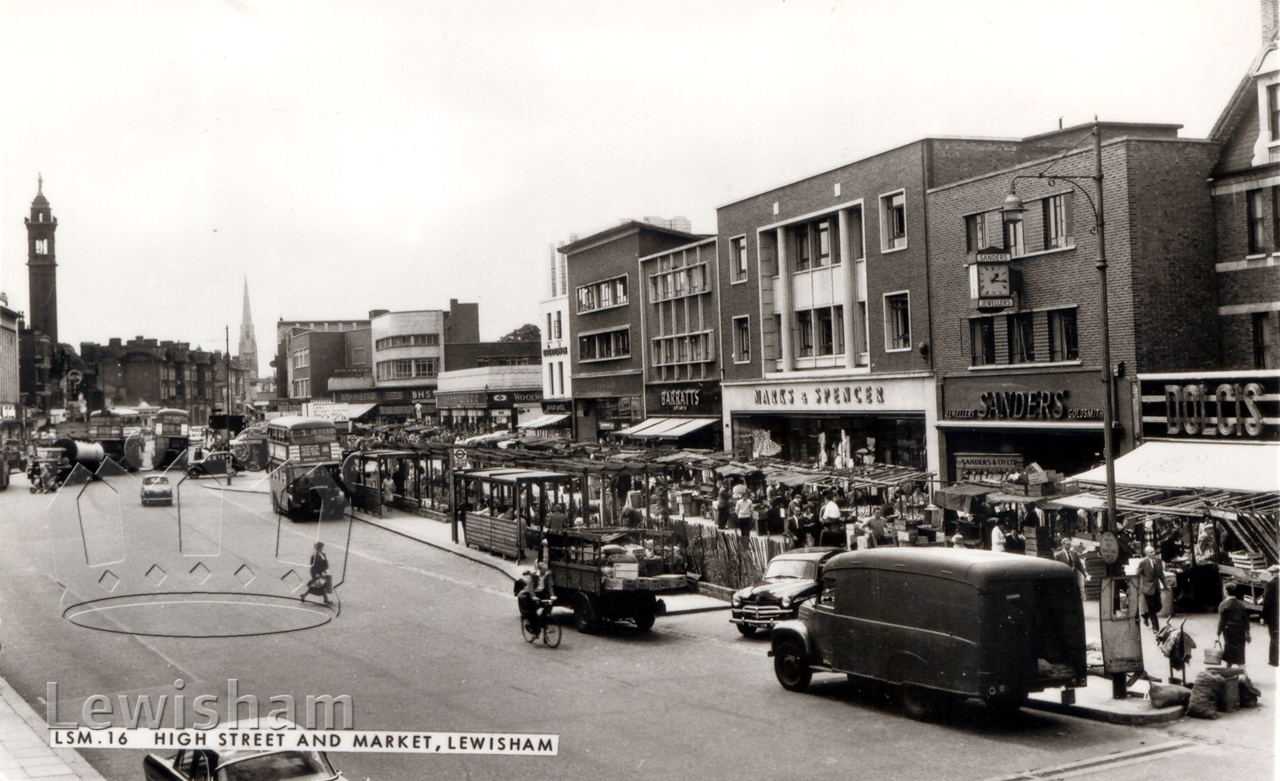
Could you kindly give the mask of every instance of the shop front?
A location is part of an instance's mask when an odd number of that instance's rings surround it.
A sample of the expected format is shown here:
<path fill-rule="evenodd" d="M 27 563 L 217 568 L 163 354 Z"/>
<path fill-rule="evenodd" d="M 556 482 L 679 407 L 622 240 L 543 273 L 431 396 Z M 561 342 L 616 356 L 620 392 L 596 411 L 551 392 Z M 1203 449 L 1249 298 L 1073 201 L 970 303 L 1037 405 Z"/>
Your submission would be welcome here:
<path fill-rule="evenodd" d="M 517 426 L 520 431 L 529 436 L 556 439 L 567 438 L 571 432 L 572 402 L 567 400 L 549 401 L 543 400 L 538 409 L 521 418 Z"/>
<path fill-rule="evenodd" d="M 591 443 L 641 422 L 644 418 L 643 405 L 644 387 L 641 374 L 638 370 L 611 374 L 573 375 L 573 428 L 575 441 Z"/>
<path fill-rule="evenodd" d="M 935 381 L 932 375 L 829 379 L 819 378 L 754 381 L 746 383 L 726 383 L 723 387 L 724 415 L 729 421 L 732 450 L 742 459 L 768 456 L 790 461 L 840 468 L 878 464 L 889 464 L 937 473 Z"/>
<path fill-rule="evenodd" d="M 353 405 L 373 404 L 375 409 L 367 416 L 379 424 L 399 424 L 413 422 L 435 422 L 437 416 L 436 389 L 434 385 L 419 387 L 369 388 L 354 390 L 333 390 L 334 402 Z"/>
<path fill-rule="evenodd" d="M 937 423 L 941 434 L 944 482 L 1000 482 L 1001 478 L 1035 463 L 1045 470 L 1054 470 L 1070 475 L 1103 463 L 1104 390 L 1097 372 L 1069 372 L 1063 373 L 963 377 L 943 379 L 942 419 Z"/>
<path fill-rule="evenodd" d="M 542 392 L 538 389 L 493 391 L 477 390 L 437 392 L 436 403 L 442 425 L 460 429 L 473 430 L 479 433 L 494 431 L 514 431 L 520 419 L 538 417 Z"/>
<path fill-rule="evenodd" d="M 645 389 L 645 418 L 642 422 L 619 431 L 619 436 L 650 444 L 677 444 L 683 447 L 720 450 L 721 391 L 717 382 L 687 382 L 676 383 L 648 384 Z"/>

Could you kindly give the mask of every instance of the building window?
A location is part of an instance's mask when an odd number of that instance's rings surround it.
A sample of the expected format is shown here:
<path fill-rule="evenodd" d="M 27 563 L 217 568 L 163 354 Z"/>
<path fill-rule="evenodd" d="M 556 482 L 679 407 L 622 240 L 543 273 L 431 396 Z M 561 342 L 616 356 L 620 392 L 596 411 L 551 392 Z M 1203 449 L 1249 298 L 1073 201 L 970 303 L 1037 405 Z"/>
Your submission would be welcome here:
<path fill-rule="evenodd" d="M 863 229 L 863 218 L 862 209 L 860 205 L 849 210 L 849 243 L 852 260 L 861 260 L 864 256 L 864 247 L 865 239 Z M 841 261 L 838 257 L 836 262 Z"/>
<path fill-rule="evenodd" d="M 1254 368 L 1260 370 L 1268 370 L 1277 368 L 1280 364 L 1280 356 L 1277 349 L 1275 319 L 1270 312 L 1254 312 L 1251 318 Z"/>
<path fill-rule="evenodd" d="M 554 339 L 553 332 L 553 314 L 549 311 L 547 314 L 547 327 L 545 333 L 548 340 Z"/>
<path fill-rule="evenodd" d="M 1008 316 L 1008 328 L 1009 354 L 1011 363 L 1025 363 L 1034 362 L 1035 358 L 1034 347 L 1034 326 L 1032 313 L 1028 312 Z"/>
<path fill-rule="evenodd" d="M 1048 316 L 1050 360 L 1056 362 L 1078 360 L 1077 319 L 1076 308 L 1049 311 Z"/>
<path fill-rule="evenodd" d="M 367 360 L 366 349 L 362 347 L 358 347 L 352 349 L 352 366 L 364 366 Z"/>
<path fill-rule="evenodd" d="M 795 318 L 798 338 L 797 345 L 798 357 L 811 357 L 814 353 L 813 319 L 811 310 L 795 312 Z"/>
<path fill-rule="evenodd" d="M 1275 141 L 1280 140 L 1280 84 L 1271 84 L 1266 87 L 1267 98 L 1268 122 L 1269 136 L 1271 141 Z"/>
<path fill-rule="evenodd" d="M 733 318 L 734 350 L 734 359 L 736 363 L 743 363 L 751 361 L 750 343 L 749 316 L 743 316 Z"/>
<path fill-rule="evenodd" d="M 834 354 L 835 343 L 832 312 L 831 308 L 822 308 L 814 311 L 816 351 L 818 355 L 830 355 Z"/>
<path fill-rule="evenodd" d="M 628 301 L 627 276 L 589 284 L 577 288 L 578 313 L 582 313 L 610 307 L 626 305 Z"/>
<path fill-rule="evenodd" d="M 35 247 L 35 255 L 48 255 L 48 239 L 38 239 L 34 241 Z"/>
<path fill-rule="evenodd" d="M 1004 221 L 1003 226 L 1004 241 L 1005 249 L 1013 256 L 1019 256 L 1025 254 L 1025 249 L 1023 239 L 1023 221 L 1019 220 L 1017 221 Z"/>
<path fill-rule="evenodd" d="M 909 293 L 905 292 L 884 295 L 886 351 L 908 350 L 912 347 L 910 325 Z"/>
<path fill-rule="evenodd" d="M 816 265 L 820 266 L 830 264 L 832 255 L 830 237 L 830 220 L 823 220 L 817 223 L 816 232 L 816 242 L 817 246 Z"/>
<path fill-rule="evenodd" d="M 748 260 L 745 236 L 730 240 L 730 250 L 732 274 L 731 282 L 735 283 L 746 281 L 748 277 Z"/>
<path fill-rule="evenodd" d="M 309 367 L 309 348 L 296 351 L 293 355 L 292 360 L 293 368 L 297 369 Z"/>
<path fill-rule="evenodd" d="M 905 248 L 907 244 L 907 233 L 905 215 L 905 191 L 899 192 L 881 197 L 882 250 L 887 251 Z"/>
<path fill-rule="evenodd" d="M 380 351 L 386 349 L 407 346 L 438 346 L 440 342 L 440 333 L 425 333 L 423 334 L 402 334 L 380 339 L 375 342 L 375 349 Z"/>
<path fill-rule="evenodd" d="M 810 251 L 809 231 L 807 225 L 803 225 L 790 231 L 793 238 L 793 244 L 795 252 L 795 267 L 797 271 L 804 271 L 809 269 L 811 264 Z"/>
<path fill-rule="evenodd" d="M 562 396 L 568 396 L 564 378 L 564 362 L 562 361 L 557 362 L 557 371 L 559 378 L 560 392 Z"/>
<path fill-rule="evenodd" d="M 562 313 L 558 309 L 555 313 L 554 328 L 554 338 L 558 340 L 562 338 Z"/>
<path fill-rule="evenodd" d="M 1255 254 L 1264 252 L 1267 248 L 1264 225 L 1265 221 L 1264 193 L 1262 189 L 1248 191 L 1247 196 L 1247 212 L 1248 254 Z"/>
<path fill-rule="evenodd" d="M 966 225 L 966 251 L 971 254 L 988 247 L 986 231 L 986 214 L 977 214 L 965 217 Z"/>
<path fill-rule="evenodd" d="M 623 328 L 618 330 L 583 335 L 579 337 L 579 360 L 583 362 L 589 361 L 612 360 L 630 357 L 629 328 Z"/>
<path fill-rule="evenodd" d="M 994 318 L 986 317 L 970 319 L 971 345 L 971 362 L 975 367 L 995 364 L 995 351 Z"/>
<path fill-rule="evenodd" d="M 1062 194 L 1043 199 L 1044 239 L 1044 250 L 1064 248 L 1070 245 L 1069 227 L 1070 221 L 1070 203 L 1069 194 Z"/>

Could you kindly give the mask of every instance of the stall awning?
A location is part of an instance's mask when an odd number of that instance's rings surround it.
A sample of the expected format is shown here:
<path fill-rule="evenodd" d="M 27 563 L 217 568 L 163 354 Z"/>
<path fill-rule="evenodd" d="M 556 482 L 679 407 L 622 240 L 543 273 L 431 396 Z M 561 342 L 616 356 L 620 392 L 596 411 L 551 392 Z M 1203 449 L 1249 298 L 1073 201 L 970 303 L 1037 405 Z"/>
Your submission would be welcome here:
<path fill-rule="evenodd" d="M 549 427 L 558 423 L 568 418 L 568 414 L 545 414 L 518 425 L 518 429 L 529 429 Z"/>
<path fill-rule="evenodd" d="M 971 513 L 971 508 L 975 498 L 981 497 L 1000 491 L 998 486 L 986 486 L 968 483 L 961 483 L 934 491 L 932 501 L 940 507 L 962 512 Z"/>
<path fill-rule="evenodd" d="M 1220 489 L 1250 492 L 1280 491 L 1280 444 L 1272 443 L 1197 442 L 1150 441 L 1114 461 L 1116 484 L 1166 489 Z M 1105 467 L 1099 467 L 1074 477 L 1080 482 L 1105 483 Z"/>
<path fill-rule="evenodd" d="M 656 438 L 675 439 L 717 422 L 715 418 L 649 418 L 641 423 L 619 431 L 618 435 L 642 438 Z"/>

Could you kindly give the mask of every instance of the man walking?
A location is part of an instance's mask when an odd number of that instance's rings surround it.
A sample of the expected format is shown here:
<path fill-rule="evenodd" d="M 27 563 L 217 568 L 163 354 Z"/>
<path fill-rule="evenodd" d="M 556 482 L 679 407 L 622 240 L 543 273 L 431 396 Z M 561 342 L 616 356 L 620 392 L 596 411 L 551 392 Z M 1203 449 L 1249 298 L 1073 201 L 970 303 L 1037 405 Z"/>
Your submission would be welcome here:
<path fill-rule="evenodd" d="M 1144 622 L 1149 624 L 1154 631 L 1159 631 L 1159 612 L 1162 607 L 1161 590 L 1164 585 L 1164 574 L 1163 565 L 1153 546 L 1147 545 L 1144 550 L 1144 557 L 1139 564 L 1138 571 L 1140 579 L 1139 585 L 1145 604 L 1145 609 L 1142 615 Z"/>

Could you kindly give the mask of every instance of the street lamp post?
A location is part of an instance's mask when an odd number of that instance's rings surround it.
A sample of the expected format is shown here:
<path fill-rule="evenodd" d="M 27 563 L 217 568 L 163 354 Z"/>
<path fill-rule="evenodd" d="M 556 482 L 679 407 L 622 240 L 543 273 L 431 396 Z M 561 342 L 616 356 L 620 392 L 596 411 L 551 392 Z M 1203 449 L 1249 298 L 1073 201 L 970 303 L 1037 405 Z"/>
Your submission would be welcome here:
<path fill-rule="evenodd" d="M 1117 517 L 1113 441 L 1114 407 L 1114 377 L 1111 364 L 1105 223 L 1103 208 L 1103 185 L 1101 125 L 1095 117 L 1092 133 L 1094 166 L 1093 174 L 1074 175 L 1041 173 L 1015 176 L 1001 210 L 1005 222 L 1020 222 L 1025 209 L 1022 199 L 1016 194 L 1016 181 L 1023 178 L 1048 180 L 1051 185 L 1058 181 L 1064 181 L 1082 193 L 1089 203 L 1095 218 L 1093 231 L 1096 235 L 1098 246 L 1096 263 L 1100 312 L 1102 364 L 1101 370 L 1104 387 L 1103 420 L 1103 452 L 1105 475 L 1106 504 L 1103 534 L 1114 534 L 1117 527 Z M 1113 697 L 1126 698 L 1125 675 L 1121 673 L 1113 676 Z M 1122 575 L 1122 567 L 1117 561 L 1107 562 L 1107 577 Z M 1093 195 L 1076 180 L 1093 180 Z M 1100 610 L 1105 611 L 1105 605 L 1100 605 Z"/>

